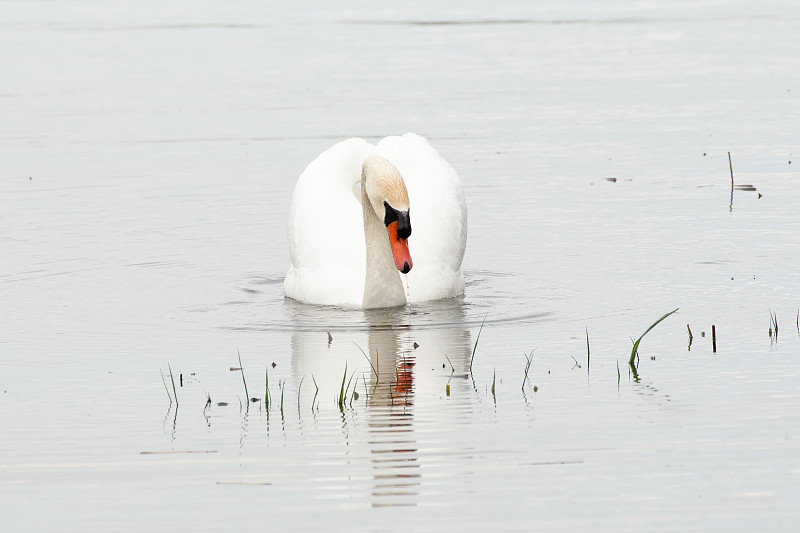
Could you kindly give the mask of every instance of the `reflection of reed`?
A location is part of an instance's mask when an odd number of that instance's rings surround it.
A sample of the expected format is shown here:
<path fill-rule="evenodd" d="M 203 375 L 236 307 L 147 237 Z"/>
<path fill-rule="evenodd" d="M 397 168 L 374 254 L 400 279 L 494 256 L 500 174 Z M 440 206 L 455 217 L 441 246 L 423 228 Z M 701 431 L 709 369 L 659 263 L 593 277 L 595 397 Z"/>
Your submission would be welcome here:
<path fill-rule="evenodd" d="M 467 374 L 470 352 L 470 335 L 464 324 L 464 312 L 460 301 L 456 300 L 445 304 L 439 302 L 423 307 L 348 312 L 362 317 L 359 325 L 367 330 L 332 330 L 332 342 L 328 342 L 326 323 L 341 319 L 342 310 L 313 309 L 305 311 L 316 328 L 310 332 L 307 324 L 299 324 L 292 336 L 292 370 L 295 383 L 306 377 L 319 383 L 319 396 L 323 404 L 339 392 L 345 363 L 350 371 L 358 369 L 354 381 L 367 406 L 368 444 L 373 471 L 373 507 L 416 505 L 423 474 L 423 469 L 415 431 L 414 399 L 418 394 L 443 396 L 448 381 L 465 395 L 469 395 L 469 385 L 463 377 Z M 314 387 L 303 387 L 301 402 L 309 406 L 313 401 Z M 442 367 L 448 357 L 454 367 Z"/>

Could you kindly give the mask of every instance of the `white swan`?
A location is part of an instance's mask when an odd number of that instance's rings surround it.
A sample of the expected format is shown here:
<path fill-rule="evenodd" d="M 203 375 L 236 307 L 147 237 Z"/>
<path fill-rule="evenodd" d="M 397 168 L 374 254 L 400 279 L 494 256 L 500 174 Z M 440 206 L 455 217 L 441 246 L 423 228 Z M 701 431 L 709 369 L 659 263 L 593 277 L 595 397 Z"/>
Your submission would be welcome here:
<path fill-rule="evenodd" d="M 467 210 L 459 178 L 454 170 L 423 137 L 412 133 L 384 138 L 375 146 L 357 138 L 338 143 L 312 161 L 298 179 L 293 193 L 288 231 L 291 266 L 285 279 L 284 290 L 287 297 L 307 303 L 368 308 L 401 306 L 407 303 L 453 297 L 464 292 L 464 281 L 461 266 L 466 244 L 467 228 Z M 406 280 L 401 279 L 400 271 L 405 272 Z"/>

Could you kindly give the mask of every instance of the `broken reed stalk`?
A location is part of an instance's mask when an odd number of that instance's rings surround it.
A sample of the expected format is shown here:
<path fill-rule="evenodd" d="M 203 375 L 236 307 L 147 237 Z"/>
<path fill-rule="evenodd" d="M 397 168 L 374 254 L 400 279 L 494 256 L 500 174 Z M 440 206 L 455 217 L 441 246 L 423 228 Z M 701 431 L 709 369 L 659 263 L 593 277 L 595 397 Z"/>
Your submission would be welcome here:
<path fill-rule="evenodd" d="M 176 406 L 179 404 L 173 375 L 170 364 L 168 362 L 168 367 L 169 369 L 172 386 L 175 399 Z"/>
<path fill-rule="evenodd" d="M 244 387 L 245 391 L 246 399 L 247 404 L 249 405 L 250 399 L 246 383 L 244 371 L 241 360 L 241 356 L 237 347 L 237 352 L 239 363 L 240 370 L 242 377 Z"/>
<path fill-rule="evenodd" d="M 473 348 L 472 354 L 470 359 L 470 363 L 469 368 L 471 374 L 472 371 L 473 362 L 478 342 L 486 319 L 486 315 L 483 320 Z"/>
<path fill-rule="evenodd" d="M 312 381 L 314 382 L 316 389 L 315 394 L 312 400 L 312 413 L 314 408 L 314 403 L 316 402 L 319 391 L 319 387 L 312 373 Z"/>
<path fill-rule="evenodd" d="M 491 390 L 492 396 L 495 397 L 495 390 L 496 374 L 496 370 L 493 370 L 493 380 Z"/>
<path fill-rule="evenodd" d="M 268 413 L 269 409 L 271 397 L 269 389 L 269 383 L 268 374 L 269 364 L 268 364 L 265 371 L 265 407 Z"/>
<path fill-rule="evenodd" d="M 679 310 L 679 308 L 672 311 L 667 313 L 660 318 L 655 322 L 634 342 L 633 346 L 629 360 L 629 365 L 633 366 L 637 353 L 639 345 L 644 336 L 662 321 Z"/>
<path fill-rule="evenodd" d="M 451 375 L 454 374 L 454 370 L 455 370 L 453 365 L 448 356 L 445 353 L 446 360 L 447 358 L 448 363 L 451 367 Z"/>
<path fill-rule="evenodd" d="M 731 213 L 732 211 L 734 196 L 734 177 L 732 167 L 731 157 L 730 152 L 728 152 L 729 164 L 731 180 L 731 192 L 729 210 Z"/>
<path fill-rule="evenodd" d="M 712 325 L 712 345 L 713 353 L 716 353 L 717 349 L 716 348 L 716 338 L 715 325 Z"/>

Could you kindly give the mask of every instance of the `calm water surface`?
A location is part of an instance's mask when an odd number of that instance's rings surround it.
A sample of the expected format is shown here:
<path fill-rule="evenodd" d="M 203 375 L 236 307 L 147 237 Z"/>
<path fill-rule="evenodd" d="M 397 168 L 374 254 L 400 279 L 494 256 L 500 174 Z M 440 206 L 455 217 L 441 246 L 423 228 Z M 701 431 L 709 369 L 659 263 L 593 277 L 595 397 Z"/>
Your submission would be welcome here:
<path fill-rule="evenodd" d="M 800 9 L 791 2 L 593 3 L 575 0 L 551 5 L 413 2 L 390 8 L 359 1 L 341 7 L 320 3 L 287 6 L 140 3 L 4 2 L 0 9 L 0 512 L 3 531 L 233 531 L 251 528 L 381 530 L 796 530 L 800 525 L 800 270 L 800 127 Z M 395 310 L 367 312 L 302 305 L 282 298 L 282 281 L 289 264 L 285 231 L 293 182 L 309 161 L 338 140 L 356 135 L 373 140 L 409 130 L 427 136 L 462 176 L 470 214 L 465 297 Z M 681 309 L 644 337 L 635 376 L 627 364 L 631 341 L 668 310 Z M 165 392 L 170 366 L 176 381 L 178 404 Z M 770 312 L 778 318 L 779 334 L 770 338 Z M 732 189 L 727 152 L 731 153 L 736 187 Z M 336 403 L 344 380 L 348 395 L 341 406 Z M 265 406 L 266 370 L 271 402 Z"/>

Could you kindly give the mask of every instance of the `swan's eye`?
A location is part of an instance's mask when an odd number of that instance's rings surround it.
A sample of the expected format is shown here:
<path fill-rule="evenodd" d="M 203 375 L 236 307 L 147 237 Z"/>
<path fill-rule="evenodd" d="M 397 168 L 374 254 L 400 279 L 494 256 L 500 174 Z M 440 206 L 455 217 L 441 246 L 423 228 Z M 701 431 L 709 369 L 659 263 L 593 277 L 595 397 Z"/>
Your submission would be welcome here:
<path fill-rule="evenodd" d="M 389 205 L 387 201 L 384 201 L 385 214 L 384 221 L 385 226 L 387 226 L 393 222 L 396 222 L 398 219 L 398 211 L 393 208 Z"/>
<path fill-rule="evenodd" d="M 410 211 L 400 211 L 395 209 L 388 204 L 388 202 L 384 201 L 385 212 L 384 225 L 389 226 L 392 222 L 397 222 L 397 237 L 400 239 L 408 239 L 411 233 L 410 216 Z"/>

